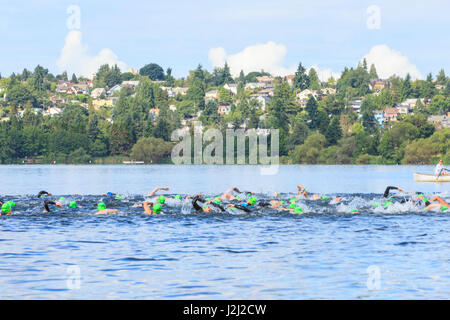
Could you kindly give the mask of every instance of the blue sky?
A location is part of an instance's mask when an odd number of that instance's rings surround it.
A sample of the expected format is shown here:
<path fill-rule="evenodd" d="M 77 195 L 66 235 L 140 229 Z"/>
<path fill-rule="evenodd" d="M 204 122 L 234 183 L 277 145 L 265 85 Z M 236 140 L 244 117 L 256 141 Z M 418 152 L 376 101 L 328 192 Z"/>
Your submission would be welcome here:
<path fill-rule="evenodd" d="M 101 61 L 103 57 L 95 58 L 103 48 L 108 48 L 125 66 L 137 69 L 150 62 L 158 63 L 164 68 L 171 67 L 175 76 L 184 76 L 199 63 L 211 71 L 213 67 L 212 60 L 220 61 L 231 59 L 237 68 L 252 60 L 259 60 L 266 69 L 290 71 L 301 61 L 306 66 L 315 66 L 319 69 L 340 72 L 346 66 L 354 66 L 376 46 L 384 45 L 383 49 L 372 53 L 371 59 L 380 64 L 391 58 L 391 49 L 395 57 L 383 67 L 387 72 L 398 73 L 398 60 L 406 63 L 402 69 L 416 71 L 423 76 L 430 72 L 437 73 L 442 67 L 450 74 L 449 52 L 450 48 L 449 17 L 450 1 L 444 0 L 414 1 L 331 1 L 255 0 L 191 1 L 103 1 L 21 0 L 2 4 L 0 8 L 0 73 L 5 76 L 41 64 L 54 73 L 60 72 L 61 66 L 57 64 L 69 33 L 66 22 L 69 16 L 66 11 L 70 5 L 77 5 L 81 10 L 81 27 L 78 31 L 86 55 L 85 60 L 75 61 L 77 55 L 64 58 L 63 68 L 80 72 L 74 65 Z M 380 29 L 369 29 L 366 24 L 371 15 L 365 11 L 375 4 L 380 10 Z M 241 54 L 245 48 L 270 43 L 275 43 L 271 46 L 255 47 L 253 51 L 258 57 L 253 58 L 252 53 Z M 212 48 L 223 48 L 223 57 L 210 57 Z"/>

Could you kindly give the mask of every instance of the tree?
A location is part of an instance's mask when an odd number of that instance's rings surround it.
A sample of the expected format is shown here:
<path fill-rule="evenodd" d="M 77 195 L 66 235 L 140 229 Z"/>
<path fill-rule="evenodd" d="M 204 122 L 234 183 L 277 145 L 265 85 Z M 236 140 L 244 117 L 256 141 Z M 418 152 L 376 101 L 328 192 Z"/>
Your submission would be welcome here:
<path fill-rule="evenodd" d="M 436 83 L 440 85 L 446 85 L 447 83 L 447 77 L 446 77 L 444 69 L 441 69 L 438 74 L 436 78 Z"/>
<path fill-rule="evenodd" d="M 73 72 L 71 82 L 74 83 L 78 83 L 78 80 L 75 74 Z"/>
<path fill-rule="evenodd" d="M 299 65 L 295 74 L 295 76 L 293 80 L 294 88 L 302 90 L 308 89 L 310 81 L 307 74 L 306 75 L 306 70 L 302 65 L 300 62 Z"/>
<path fill-rule="evenodd" d="M 150 63 L 141 68 L 139 72 L 141 76 L 147 76 L 153 81 L 162 81 L 165 79 L 164 72 L 163 68 L 157 64 L 155 63 Z"/>
<path fill-rule="evenodd" d="M 369 79 L 377 79 L 379 78 L 377 73 L 376 68 L 374 64 L 371 64 L 370 70 L 369 73 Z"/>
<path fill-rule="evenodd" d="M 408 98 L 411 97 L 413 91 L 411 85 L 411 77 L 409 73 L 408 73 L 406 77 L 402 83 L 400 95 L 401 97 L 401 101 L 403 101 Z"/>
<path fill-rule="evenodd" d="M 132 147 L 131 156 L 135 159 L 139 161 L 143 161 L 146 163 L 159 163 L 162 159 L 167 158 L 170 156 L 173 144 L 160 139 L 152 137 L 138 139 L 140 140 Z"/>
<path fill-rule="evenodd" d="M 339 121 L 339 118 L 335 116 L 332 119 L 329 126 L 328 127 L 325 135 L 327 142 L 327 146 L 333 145 L 337 144 L 338 140 L 342 138 L 342 132 Z"/>
<path fill-rule="evenodd" d="M 313 129 L 318 129 L 320 125 L 318 109 L 317 103 L 314 97 L 311 95 L 306 105 L 305 109 L 308 115 L 309 120 L 308 125 L 310 129 L 315 130 Z"/>
<path fill-rule="evenodd" d="M 314 90 L 319 90 L 320 88 L 321 87 L 319 78 L 317 73 L 315 69 L 311 67 L 308 74 L 309 84 L 308 88 Z"/>

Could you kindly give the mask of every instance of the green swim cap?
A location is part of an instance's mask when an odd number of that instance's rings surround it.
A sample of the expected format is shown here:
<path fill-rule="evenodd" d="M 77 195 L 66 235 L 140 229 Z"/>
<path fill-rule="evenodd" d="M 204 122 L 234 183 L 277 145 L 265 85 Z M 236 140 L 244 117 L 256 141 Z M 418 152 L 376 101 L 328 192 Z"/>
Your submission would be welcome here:
<path fill-rule="evenodd" d="M 281 204 L 285 204 L 285 201 L 281 200 L 280 202 Z"/>
<path fill-rule="evenodd" d="M 351 213 L 355 214 L 360 212 L 356 209 L 352 209 L 351 212 Z"/>
<path fill-rule="evenodd" d="M 211 199 L 209 197 L 204 200 L 206 201 L 210 201 Z"/>
<path fill-rule="evenodd" d="M 381 203 L 377 202 L 373 204 L 373 207 L 377 207 L 381 205 L 379 204 Z"/>
<path fill-rule="evenodd" d="M 65 200 L 65 198 L 61 196 L 59 199 L 60 201 Z"/>
<path fill-rule="evenodd" d="M 204 205 L 202 208 L 202 209 L 206 209 L 207 207 L 207 205 Z"/>
<path fill-rule="evenodd" d="M 427 202 L 429 200 L 427 198 L 423 198 L 422 200 L 423 202 Z"/>
<path fill-rule="evenodd" d="M 443 211 L 444 211 L 448 209 L 448 207 L 444 205 L 441 207 L 442 212 Z"/>
<path fill-rule="evenodd" d="M 327 200 L 329 198 L 327 196 L 323 196 L 321 197 L 323 200 Z"/>
<path fill-rule="evenodd" d="M 7 202 L 8 203 L 4 203 L 1 208 L 3 213 L 8 214 L 11 210 L 11 205 Z"/>
<path fill-rule="evenodd" d="M 239 200 L 241 200 L 241 198 L 238 194 L 235 198 Z"/>
<path fill-rule="evenodd" d="M 156 203 L 158 204 L 153 205 L 152 210 L 156 213 L 160 213 L 162 209 L 162 207 L 160 203 Z"/>
<path fill-rule="evenodd" d="M 120 200 L 122 198 L 121 195 L 116 195 L 115 198 L 116 200 Z"/>
<path fill-rule="evenodd" d="M 106 204 L 104 202 L 100 202 L 99 204 L 98 202 L 97 210 L 100 211 L 105 210 L 106 208 Z"/>
<path fill-rule="evenodd" d="M 77 204 L 76 201 L 72 201 L 69 203 L 69 207 L 75 209 L 77 208 Z"/>
<path fill-rule="evenodd" d="M 251 195 L 251 193 L 249 193 L 246 195 L 250 197 Z"/>
<path fill-rule="evenodd" d="M 289 201 L 289 203 L 292 203 L 290 204 L 295 203 L 296 203 L 296 199 L 295 198 L 291 198 Z"/>
<path fill-rule="evenodd" d="M 9 203 L 11 207 L 15 207 L 15 202 L 11 200 L 7 201 L 8 205 Z"/>
<path fill-rule="evenodd" d="M 253 196 L 248 199 L 248 203 L 252 204 L 250 205 L 255 205 L 257 201 L 257 198 Z"/>
<path fill-rule="evenodd" d="M 221 201 L 217 196 L 213 201 L 213 203 L 218 204 L 222 203 L 221 202 Z"/>
<path fill-rule="evenodd" d="M 300 213 L 298 214 L 303 213 L 302 209 L 301 208 L 297 206 L 297 208 L 296 206 L 293 212 L 296 213 Z"/>
<path fill-rule="evenodd" d="M 164 204 L 165 202 L 165 197 L 161 195 L 160 197 L 159 195 L 158 201 L 160 204 Z"/>
<path fill-rule="evenodd" d="M 292 203 L 289 205 L 289 209 L 295 209 L 296 208 L 296 204 L 294 203 Z"/>
<path fill-rule="evenodd" d="M 177 194 L 175 197 L 175 199 L 180 200 L 181 200 L 181 195 Z"/>
<path fill-rule="evenodd" d="M 387 206 L 394 204 L 390 201 L 388 201 L 384 203 L 384 207 L 389 207 Z"/>

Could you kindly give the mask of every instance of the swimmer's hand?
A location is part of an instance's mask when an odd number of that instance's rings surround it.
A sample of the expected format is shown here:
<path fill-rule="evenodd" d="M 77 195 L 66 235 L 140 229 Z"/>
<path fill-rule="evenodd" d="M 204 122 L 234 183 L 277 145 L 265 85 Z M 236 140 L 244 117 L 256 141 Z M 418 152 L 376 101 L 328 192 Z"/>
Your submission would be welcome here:
<path fill-rule="evenodd" d="M 399 192 L 404 192 L 404 190 L 399 188 L 398 189 Z"/>
<path fill-rule="evenodd" d="M 55 203 L 56 207 L 57 207 L 61 209 L 63 209 L 63 206 L 59 203 L 57 202 Z"/>

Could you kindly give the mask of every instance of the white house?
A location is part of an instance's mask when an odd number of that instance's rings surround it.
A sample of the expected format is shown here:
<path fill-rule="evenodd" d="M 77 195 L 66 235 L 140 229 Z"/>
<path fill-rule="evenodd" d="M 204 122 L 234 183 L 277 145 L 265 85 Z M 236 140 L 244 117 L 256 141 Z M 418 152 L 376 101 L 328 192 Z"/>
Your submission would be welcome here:
<path fill-rule="evenodd" d="M 224 90 L 225 89 L 229 91 L 234 95 L 237 95 L 237 84 L 225 84 L 224 86 Z"/>
<path fill-rule="evenodd" d="M 308 100 L 310 95 L 311 95 L 316 99 L 318 98 L 318 94 L 317 90 L 305 89 L 296 95 L 297 99 L 300 100 Z"/>
<path fill-rule="evenodd" d="M 96 88 L 92 90 L 91 95 L 92 98 L 97 99 L 103 94 L 106 94 L 106 90 L 103 88 Z"/>

